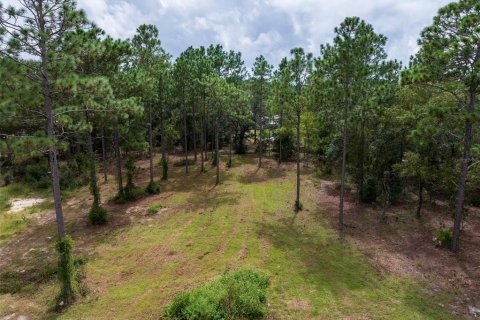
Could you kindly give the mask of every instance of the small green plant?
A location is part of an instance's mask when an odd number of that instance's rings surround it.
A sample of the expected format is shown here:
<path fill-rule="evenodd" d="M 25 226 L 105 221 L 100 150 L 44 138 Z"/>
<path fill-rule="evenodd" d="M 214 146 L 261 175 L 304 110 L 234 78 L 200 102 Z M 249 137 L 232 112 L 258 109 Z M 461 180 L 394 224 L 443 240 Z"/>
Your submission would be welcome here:
<path fill-rule="evenodd" d="M 160 193 L 160 187 L 157 183 L 153 182 L 151 182 L 146 186 L 145 191 L 148 194 L 156 194 Z"/>
<path fill-rule="evenodd" d="M 88 218 L 89 224 L 94 225 L 104 225 L 107 221 L 107 211 L 102 207 L 98 205 L 93 205 L 89 212 Z"/>
<path fill-rule="evenodd" d="M 232 272 L 226 273 L 219 279 L 211 283 L 190 292 L 185 292 L 178 295 L 174 300 L 166 309 L 165 314 L 168 319 L 175 320 L 214 319 L 263 319 L 267 313 L 267 307 L 266 290 L 268 286 L 268 278 L 263 274 L 250 270 L 239 270 Z"/>
<path fill-rule="evenodd" d="M 73 248 L 74 242 L 70 236 L 65 236 L 57 240 L 56 245 L 56 250 L 59 255 L 57 276 L 61 284 L 61 290 L 58 299 L 58 307 L 62 308 L 73 303 L 78 292 L 78 285 L 77 268 L 74 262 L 73 253 Z"/>
<path fill-rule="evenodd" d="M 147 212 L 150 215 L 156 214 L 162 207 L 162 205 L 157 203 L 153 203 L 155 204 L 152 204 L 148 207 Z"/>
<path fill-rule="evenodd" d="M 437 232 L 435 238 L 439 245 L 444 247 L 448 248 L 451 246 L 452 240 L 452 232 L 449 230 L 442 229 Z"/>

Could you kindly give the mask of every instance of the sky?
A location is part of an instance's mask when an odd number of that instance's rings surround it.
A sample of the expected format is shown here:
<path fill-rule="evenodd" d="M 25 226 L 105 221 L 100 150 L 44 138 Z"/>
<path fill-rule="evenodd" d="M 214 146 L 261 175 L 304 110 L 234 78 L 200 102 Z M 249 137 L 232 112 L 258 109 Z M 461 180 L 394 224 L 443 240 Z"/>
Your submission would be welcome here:
<path fill-rule="evenodd" d="M 78 6 L 86 11 L 88 17 L 111 36 L 115 38 L 131 38 L 140 24 L 155 24 L 158 28 L 163 47 L 175 57 L 189 46 L 199 46 L 219 43 L 229 50 L 241 51 L 247 67 L 251 67 L 256 56 L 263 54 L 271 64 L 278 65 L 282 57 L 288 56 L 290 49 L 294 47 L 301 47 L 317 56 L 320 52 L 320 44 L 331 42 L 334 36 L 334 29 L 346 16 L 357 16 L 372 24 L 376 32 L 388 36 L 387 51 L 390 58 L 399 60 L 407 64 L 410 56 L 418 49 L 416 42 L 420 31 L 430 24 L 438 9 L 453 0 L 247 0 L 241 1 L 227 0 L 77 0 Z M 18 0 L 0 0 L 5 4 L 14 4 Z"/>

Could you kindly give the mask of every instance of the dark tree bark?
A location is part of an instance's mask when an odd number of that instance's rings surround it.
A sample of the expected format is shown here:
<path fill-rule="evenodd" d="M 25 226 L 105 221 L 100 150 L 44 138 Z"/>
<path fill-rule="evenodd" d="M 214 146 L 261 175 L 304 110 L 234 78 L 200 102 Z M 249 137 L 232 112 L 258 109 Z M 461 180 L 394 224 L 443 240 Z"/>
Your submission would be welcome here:
<path fill-rule="evenodd" d="M 166 155 L 166 141 L 164 123 L 164 116 L 162 111 L 162 115 L 160 117 L 160 126 L 161 152 L 162 153 L 161 158 L 162 156 L 162 161 L 166 161 L 167 156 Z"/>
<path fill-rule="evenodd" d="M 348 118 L 348 113 L 349 101 L 347 95 L 345 97 L 343 115 L 343 143 L 342 152 L 341 175 L 341 189 L 340 193 L 339 216 L 339 225 L 341 231 L 344 225 L 344 205 L 345 183 L 346 162 L 347 148 L 347 140 Z"/>
<path fill-rule="evenodd" d="M 186 109 L 185 105 L 183 105 L 184 113 L 184 143 L 185 161 L 185 173 L 187 174 L 189 173 L 188 164 L 188 146 L 187 127 L 187 120 Z"/>
<path fill-rule="evenodd" d="M 150 183 L 154 183 L 154 167 L 153 163 L 154 153 L 153 147 L 152 118 L 152 107 L 150 103 L 149 105 L 149 121 L 148 125 L 149 145 L 149 169 Z"/>
<path fill-rule="evenodd" d="M 197 148 L 196 144 L 197 140 L 196 135 L 196 114 L 195 103 L 193 103 L 192 106 L 192 128 L 193 140 L 193 144 L 194 158 L 195 164 L 197 161 Z"/>
<path fill-rule="evenodd" d="M 280 165 L 282 161 L 282 137 L 279 137 L 279 155 L 278 164 Z M 279 127 L 282 128 L 283 126 L 283 111 L 281 111 L 280 114 Z"/>
<path fill-rule="evenodd" d="M 104 130 L 102 130 L 102 154 L 103 168 L 104 182 L 106 183 L 108 179 L 108 177 L 107 172 L 108 172 L 106 155 L 105 136 Z"/>
<path fill-rule="evenodd" d="M 201 153 L 200 151 L 201 157 L 201 167 L 200 172 L 203 173 L 205 172 L 205 168 L 204 163 L 205 159 L 204 158 L 204 153 L 206 152 L 205 139 L 205 94 L 204 92 L 202 96 L 203 100 L 201 116 L 201 138 L 200 136 L 201 144 Z"/>
<path fill-rule="evenodd" d="M 218 185 L 220 181 L 220 167 L 219 148 L 219 135 L 218 116 L 216 116 L 215 121 L 215 154 L 216 174 L 216 185 Z"/>
<path fill-rule="evenodd" d="M 419 219 L 421 218 L 421 212 L 423 205 L 423 184 L 420 180 L 419 185 L 419 191 L 417 207 L 416 212 L 416 218 Z"/>
<path fill-rule="evenodd" d="M 258 155 L 259 157 L 258 168 L 261 168 L 262 166 L 263 145 L 263 129 L 262 116 L 259 116 L 259 134 Z"/>
<path fill-rule="evenodd" d="M 118 189 L 118 193 L 119 195 L 123 194 L 123 190 L 122 169 L 122 162 L 120 148 L 119 134 L 118 129 L 115 129 L 114 134 L 114 150 L 116 163 L 117 177 Z"/>
<path fill-rule="evenodd" d="M 460 175 L 457 194 L 455 209 L 454 230 L 453 228 L 452 246 L 451 250 L 456 254 L 459 250 L 459 244 L 460 240 L 461 226 L 463 219 L 463 215 L 465 195 L 465 191 L 468 175 L 469 166 L 471 161 L 471 150 L 473 139 L 473 127 L 471 119 L 467 118 L 465 122 L 465 126 L 463 148 L 464 148 L 463 152 Z M 472 91 L 470 94 L 470 103 L 467 109 L 469 116 L 474 114 L 477 103 L 477 99 L 476 92 Z"/>
<path fill-rule="evenodd" d="M 301 209 L 300 196 L 300 128 L 301 114 L 300 110 L 297 110 L 297 115 L 296 136 L 296 165 L 297 169 L 296 176 L 296 209 L 299 210 Z"/>
<path fill-rule="evenodd" d="M 229 143 L 229 160 L 228 164 L 229 168 L 232 166 L 232 146 L 233 140 L 232 142 L 232 137 L 230 134 Z"/>
<path fill-rule="evenodd" d="M 87 148 L 90 160 L 90 187 L 93 198 L 93 206 L 99 206 L 100 204 L 100 195 L 99 188 L 97 182 L 96 171 L 95 158 L 95 154 L 93 148 L 92 134 L 89 130 L 86 134 Z M 88 120 L 88 115 L 87 118 Z"/>
<path fill-rule="evenodd" d="M 57 146 L 55 142 L 48 148 L 49 161 L 52 183 L 52 190 L 54 202 L 57 226 L 57 232 L 59 239 L 65 236 L 64 218 L 61 200 L 60 177 L 58 166 L 57 153 Z M 47 125 L 46 128 L 47 136 L 53 140 L 55 139 L 54 124 L 54 117 L 51 96 L 51 90 L 48 71 L 48 60 L 47 47 L 44 39 L 40 41 L 41 59 L 42 89 L 42 93 L 44 98 L 44 106 Z M 40 23 L 41 29 L 44 27 L 43 17 Z"/>

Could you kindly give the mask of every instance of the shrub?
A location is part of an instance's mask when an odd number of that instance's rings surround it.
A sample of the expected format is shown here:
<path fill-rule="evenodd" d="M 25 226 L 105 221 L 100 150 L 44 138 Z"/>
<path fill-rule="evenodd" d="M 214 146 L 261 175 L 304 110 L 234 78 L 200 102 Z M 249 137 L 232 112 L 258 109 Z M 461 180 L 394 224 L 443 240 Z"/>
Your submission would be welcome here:
<path fill-rule="evenodd" d="M 444 247 L 448 248 L 451 246 L 452 240 L 452 233 L 451 231 L 442 229 L 437 232 L 435 237 L 438 242 L 439 245 Z"/>
<path fill-rule="evenodd" d="M 58 297 L 58 306 L 61 307 L 69 305 L 73 302 L 78 291 L 78 280 L 77 271 L 78 269 L 75 264 L 73 256 L 73 241 L 70 236 L 65 236 L 57 240 L 55 247 L 59 255 L 57 275 L 61 284 L 61 289 L 60 293 Z"/>
<path fill-rule="evenodd" d="M 25 170 L 25 182 L 34 188 L 45 189 L 49 187 L 51 183 L 50 177 L 48 173 L 49 172 L 48 165 L 46 161 L 39 161 L 39 162 L 26 165 Z"/>
<path fill-rule="evenodd" d="M 102 207 L 98 205 L 93 205 L 89 212 L 88 219 L 89 224 L 94 225 L 104 225 L 107 221 L 107 211 Z"/>
<path fill-rule="evenodd" d="M 160 187 L 157 183 L 153 182 L 151 182 L 146 186 L 145 191 L 146 193 L 151 194 L 156 194 L 160 193 Z"/>
<path fill-rule="evenodd" d="M 372 203 L 377 199 L 376 183 L 375 179 L 371 177 L 367 177 L 364 181 L 361 187 L 359 195 L 360 197 L 360 201 L 366 203 Z"/>
<path fill-rule="evenodd" d="M 211 283 L 192 291 L 179 294 L 174 300 L 166 309 L 165 313 L 167 318 L 174 320 L 207 319 L 263 319 L 267 313 L 266 290 L 268 286 L 268 279 L 265 275 L 249 270 L 240 270 L 224 274 L 221 278 Z"/>
<path fill-rule="evenodd" d="M 162 207 L 162 205 L 157 203 L 156 204 L 152 204 L 148 207 L 147 212 L 148 214 L 152 215 L 157 213 Z"/>

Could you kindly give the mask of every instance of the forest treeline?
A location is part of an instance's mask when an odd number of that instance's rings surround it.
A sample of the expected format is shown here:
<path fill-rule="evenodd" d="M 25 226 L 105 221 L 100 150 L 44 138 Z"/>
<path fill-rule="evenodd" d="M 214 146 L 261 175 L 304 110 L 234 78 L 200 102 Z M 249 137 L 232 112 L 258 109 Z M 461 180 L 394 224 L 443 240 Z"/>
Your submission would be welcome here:
<path fill-rule="evenodd" d="M 106 223 L 106 213 L 101 204 L 97 173 L 106 181 L 109 164 L 113 164 L 119 192 L 113 201 L 126 201 L 161 191 L 155 179 L 154 170 L 160 170 L 162 179 L 168 179 L 169 155 L 176 150 L 182 154 L 186 174 L 192 173 L 192 163 L 199 162 L 199 171 L 204 172 L 207 165 L 216 166 L 217 182 L 220 183 L 220 148 L 228 155 L 226 166 L 232 166 L 232 153 L 245 154 L 247 141 L 252 141 L 261 168 L 265 157 L 274 157 L 278 162 L 295 160 L 297 171 L 295 210 L 301 210 L 301 164 L 308 162 L 327 174 L 337 175 L 340 182 L 339 227 L 344 227 L 344 198 L 347 190 L 354 189 L 360 202 L 380 203 L 384 215 L 390 206 L 415 193 L 418 202 L 415 215 L 421 219 L 423 201 L 427 198 L 447 200 L 451 207 L 453 223 L 451 250 L 458 253 L 462 228 L 470 205 L 480 205 L 480 141 L 478 136 L 480 79 L 480 3 L 476 0 L 460 0 L 441 8 L 431 24 L 419 34 L 419 51 L 411 59 L 408 67 L 388 57 L 385 50 L 388 39 L 359 17 L 348 17 L 336 28 L 333 42 L 319 45 L 319 52 L 310 53 L 301 48 L 293 48 L 278 66 L 272 66 L 263 55 L 257 57 L 251 70 L 246 67 L 241 53 L 213 44 L 207 47 L 189 47 L 174 59 L 162 46 L 157 28 L 153 25 L 140 25 L 131 40 L 113 39 L 89 21 L 72 0 L 19 0 L 17 8 L 0 6 L 0 169 L 3 182 L 23 181 L 33 186 L 52 189 L 55 206 L 63 295 L 67 304 L 75 298 L 75 280 L 70 275 L 72 242 L 65 232 L 62 205 L 62 189 L 89 182 L 94 201 L 88 218 L 91 224 Z M 134 185 L 134 157 L 148 155 L 150 181 L 146 189 Z M 154 163 L 155 151 L 162 155 L 158 166 Z"/>

